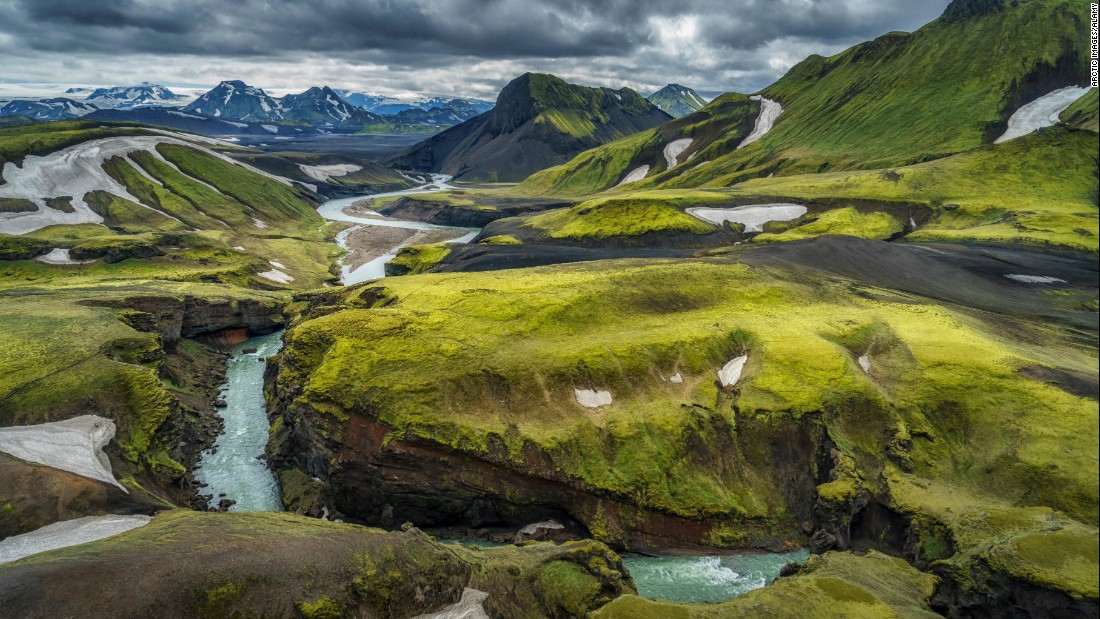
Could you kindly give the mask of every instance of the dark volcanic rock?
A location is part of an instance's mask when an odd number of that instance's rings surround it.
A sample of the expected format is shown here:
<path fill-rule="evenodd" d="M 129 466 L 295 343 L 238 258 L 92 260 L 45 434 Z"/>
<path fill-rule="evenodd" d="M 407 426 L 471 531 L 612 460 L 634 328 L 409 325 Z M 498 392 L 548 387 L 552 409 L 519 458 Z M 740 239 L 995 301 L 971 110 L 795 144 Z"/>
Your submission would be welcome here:
<path fill-rule="evenodd" d="M 494 108 L 426 140 L 392 158 L 389 163 L 402 167 L 448 174 L 460 179 L 493 182 L 519 181 L 539 170 L 564 163 L 585 150 L 667 122 L 672 118 L 630 89 L 615 90 L 571 85 L 551 75 L 526 73 L 509 83 L 500 93 Z"/>

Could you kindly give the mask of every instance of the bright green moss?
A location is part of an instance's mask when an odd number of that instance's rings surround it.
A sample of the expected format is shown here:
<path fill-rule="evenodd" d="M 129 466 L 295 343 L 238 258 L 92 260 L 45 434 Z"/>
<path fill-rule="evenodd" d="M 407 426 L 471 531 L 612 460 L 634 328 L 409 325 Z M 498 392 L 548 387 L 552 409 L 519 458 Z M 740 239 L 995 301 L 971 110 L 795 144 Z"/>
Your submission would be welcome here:
<path fill-rule="evenodd" d="M 587 570 L 572 562 L 554 561 L 546 566 L 538 576 L 537 587 L 546 608 L 555 615 L 574 617 L 585 616 L 592 608 L 593 601 L 597 598 L 602 586 L 601 582 Z"/>
<path fill-rule="evenodd" d="M 395 257 L 386 265 L 392 269 L 397 268 L 397 273 L 410 275 L 425 272 L 448 256 L 451 252 L 450 246 L 444 242 L 430 245 L 417 245 L 404 247 L 400 249 Z"/>
<path fill-rule="evenodd" d="M 566 209 L 557 209 L 525 218 L 524 225 L 545 233 L 552 238 L 564 238 L 578 240 L 589 238 L 627 237 L 641 235 L 653 232 L 707 234 L 716 231 L 716 227 L 687 214 L 676 207 L 676 203 L 718 201 L 724 197 L 704 192 L 693 192 L 698 195 L 671 192 L 667 195 L 635 194 L 625 196 L 594 199 Z"/>
<path fill-rule="evenodd" d="M 481 240 L 480 243 L 483 244 L 508 245 L 517 245 L 522 244 L 522 241 L 511 235 L 498 235 L 490 237 Z"/>
<path fill-rule="evenodd" d="M 931 217 L 906 237 L 911 240 L 974 240 L 1049 245 L 1097 252 L 1098 241 L 1096 135 L 1086 132 L 1053 127 L 998 145 L 987 146 L 957 156 L 888 171 L 843 172 L 758 179 L 738 184 L 738 194 L 798 200 L 815 199 L 860 199 L 893 204 L 909 202 L 931 210 Z M 874 239 L 897 227 L 873 225 L 869 216 L 863 216 L 862 223 L 840 224 L 839 228 L 810 229 L 812 234 L 832 232 L 860 234 L 870 226 Z M 778 240 L 807 229 L 803 226 L 779 235 L 760 235 L 761 240 Z M 835 224 L 838 213 L 834 211 L 821 216 Z M 846 231 L 844 225 L 854 225 L 854 230 Z"/>
<path fill-rule="evenodd" d="M 1092 88 L 1062 113 L 1060 119 L 1066 124 L 1095 132 L 1100 131 L 1100 93 L 1097 88 Z"/>
<path fill-rule="evenodd" d="M 903 225 L 889 214 L 882 212 L 863 214 L 851 207 L 827 211 L 814 217 L 810 222 L 798 225 L 780 233 L 764 233 L 753 238 L 753 242 L 762 242 L 796 240 L 828 234 L 843 234 L 872 239 L 885 240 L 903 231 Z"/>
<path fill-rule="evenodd" d="M 304 619 L 341 619 L 343 612 L 339 604 L 332 599 L 326 596 L 312 602 L 300 601 L 296 603 L 296 608 L 300 612 Z"/>

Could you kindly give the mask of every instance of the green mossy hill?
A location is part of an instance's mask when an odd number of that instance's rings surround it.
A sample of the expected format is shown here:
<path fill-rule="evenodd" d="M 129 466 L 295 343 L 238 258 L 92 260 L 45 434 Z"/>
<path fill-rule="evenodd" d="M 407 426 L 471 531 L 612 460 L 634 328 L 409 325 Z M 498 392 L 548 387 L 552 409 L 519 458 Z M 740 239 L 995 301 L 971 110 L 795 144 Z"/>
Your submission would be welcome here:
<path fill-rule="evenodd" d="M 872 551 L 865 556 L 834 552 L 812 557 L 795 575 L 781 578 L 773 584 L 720 604 L 702 605 L 653 601 L 635 596 L 622 596 L 601 609 L 593 616 L 599 619 L 726 619 L 764 617 L 799 619 L 804 617 L 825 618 L 932 618 L 941 616 L 929 607 L 937 579 L 913 568 L 903 560 Z"/>
<path fill-rule="evenodd" d="M 850 507 L 871 492 L 890 497 L 882 471 L 891 461 L 932 486 L 951 485 L 1014 505 L 1051 508 L 1095 531 L 1097 520 L 1097 471 L 1092 455 L 1098 435 L 1096 403 L 1016 373 L 1041 359 L 1091 373 L 1095 352 L 1065 343 L 1055 332 L 988 315 L 776 264 L 758 268 L 718 261 L 676 262 L 622 261 L 483 273 L 420 275 L 352 289 L 317 301 L 319 317 L 300 320 L 289 332 L 278 381 L 285 424 L 305 424 L 296 431 L 325 433 L 343 463 L 354 457 L 363 418 L 390 430 L 383 442 L 410 441 L 504 470 L 522 471 L 605 499 L 601 509 L 565 505 L 598 538 L 630 546 L 629 527 L 607 511 L 615 504 L 634 511 L 639 522 L 654 513 L 708 522 L 699 535 L 680 542 L 739 547 L 797 541 L 820 482 L 848 483 L 850 492 L 825 484 L 820 504 Z M 720 389 L 716 372 L 741 353 L 749 358 L 736 389 Z M 613 395 L 613 404 L 591 410 L 578 404 L 573 389 L 605 389 Z M 790 453 L 774 443 L 777 437 L 798 435 L 799 449 Z M 872 371 L 864 373 L 856 359 L 869 354 Z M 1006 335 L 1019 328 L 1032 333 L 1026 340 Z M 846 465 L 812 464 L 816 456 Z"/>
<path fill-rule="evenodd" d="M 592 88 L 570 84 L 552 75 L 528 73 L 515 79 L 502 89 L 492 110 L 444 131 L 394 156 L 388 163 L 401 167 L 449 174 L 461 180 L 480 182 L 516 182 L 541 169 L 564 163 L 583 151 L 662 124 L 671 118 L 631 89 Z"/>
<path fill-rule="evenodd" d="M 937 596 L 958 615 L 972 614 L 991 599 L 1007 600 L 1037 617 L 1061 608 L 1096 609 L 1100 595 L 1100 566 L 1097 561 L 1100 538 L 1095 527 L 1083 525 L 1054 510 L 1043 507 L 1021 507 L 951 485 L 933 486 L 900 471 L 893 471 L 886 476 L 895 508 L 902 513 L 912 515 L 911 554 L 917 564 L 940 574 L 946 586 Z M 1041 596 L 1019 593 L 1028 589 L 1058 592 L 1057 602 L 1052 604 Z"/>
<path fill-rule="evenodd" d="M 831 210 L 805 218 L 785 230 L 760 234 L 753 238 L 754 242 L 789 241 L 810 238 L 827 234 L 848 234 L 868 239 L 883 240 L 889 239 L 903 232 L 905 226 L 892 216 L 884 212 L 860 213 L 854 206 Z"/>
<path fill-rule="evenodd" d="M 613 188 L 620 183 L 629 172 L 645 165 L 651 166 L 645 181 L 626 184 L 623 189 L 654 184 L 733 150 L 752 130 L 760 105 L 741 94 L 729 93 L 719 97 L 697 112 L 659 126 L 586 151 L 567 163 L 535 173 L 513 190 L 519 195 L 586 195 Z M 675 140 L 689 138 L 693 140 L 677 159 L 676 173 L 668 173 L 668 163 L 662 152 L 666 145 Z"/>
<path fill-rule="evenodd" d="M 1066 124 L 1095 132 L 1100 131 L 1100 96 L 1097 88 L 1093 88 L 1063 112 L 1060 118 Z"/>
<path fill-rule="evenodd" d="M 408 246 L 400 249 L 394 259 L 385 265 L 386 274 L 390 276 L 419 274 L 430 269 L 448 256 L 451 252 L 450 246 L 445 243 L 435 243 L 437 244 Z"/>
<path fill-rule="evenodd" d="M 166 355 L 181 337 L 192 337 L 226 328 L 271 329 L 282 323 L 282 296 L 211 284 L 178 284 L 133 279 L 112 283 L 0 290 L 0 426 L 35 424 L 91 413 L 113 419 L 119 429 L 108 449 L 117 477 L 132 488 L 149 478 L 164 486 L 175 482 L 183 472 L 176 446 L 185 425 L 170 369 L 165 364 Z"/>
<path fill-rule="evenodd" d="M 987 144 L 1003 132 L 1010 114 L 1022 105 L 1056 89 L 1088 82 L 1088 4 L 1077 0 L 990 0 L 979 10 L 968 10 L 969 0 L 959 0 L 948 7 L 943 16 L 912 33 L 892 32 L 830 57 L 810 56 L 759 94 L 782 104 L 783 111 L 766 137 L 743 149 L 736 149 L 746 125 L 740 112 L 719 123 L 733 140 L 713 145 L 670 173 L 649 176 L 637 187 L 677 187 L 728 186 L 753 177 L 903 166 L 956 154 Z M 613 186 L 630 168 L 635 156 L 652 143 L 640 134 L 616 145 L 619 152 L 603 149 L 584 153 L 566 164 L 534 176 L 520 187 L 538 195 L 591 193 Z M 674 122 L 694 118 L 720 104 L 721 97 L 696 114 Z M 1085 119 L 1089 118 L 1088 102 L 1078 104 Z"/>
<path fill-rule="evenodd" d="M 6 611 L 18 616 L 147 616 L 216 619 L 235 617 L 305 618 L 404 617 L 440 611 L 459 601 L 466 586 L 489 593 L 484 605 L 492 615 L 523 618 L 581 616 L 623 593 L 634 593 L 617 555 L 595 542 L 479 550 L 442 545 L 415 529 L 394 533 L 280 513 L 209 514 L 177 510 L 159 514 L 150 524 L 109 539 L 37 555 L 0 568 L 0 603 Z M 96 590 L 95 596 L 73 596 L 72 590 Z"/>
<path fill-rule="evenodd" d="M 1090 132 L 1054 127 L 1000 144 L 984 146 L 967 153 L 921 164 L 888 170 L 828 173 L 757 179 L 739 184 L 731 194 L 739 200 L 785 200 L 842 203 L 846 200 L 860 200 L 886 208 L 909 203 L 911 215 L 919 220 L 918 228 L 906 236 L 911 241 L 973 241 L 1047 246 L 1095 253 L 1098 249 L 1097 170 L 1096 135 Z M 829 231 L 850 233 L 850 226 L 839 229 L 819 224 L 794 229 L 779 236 L 767 235 L 760 240 L 779 240 L 794 235 L 804 236 Z M 854 227 L 877 226 L 871 221 Z"/>
<path fill-rule="evenodd" d="M 717 192 L 690 191 L 676 192 L 641 193 L 589 200 L 567 209 L 559 209 L 522 218 L 523 226 L 551 239 L 567 239 L 579 241 L 612 237 L 635 237 L 653 233 L 707 235 L 718 231 L 718 227 L 684 213 L 680 204 L 728 204 L 728 197 Z"/>

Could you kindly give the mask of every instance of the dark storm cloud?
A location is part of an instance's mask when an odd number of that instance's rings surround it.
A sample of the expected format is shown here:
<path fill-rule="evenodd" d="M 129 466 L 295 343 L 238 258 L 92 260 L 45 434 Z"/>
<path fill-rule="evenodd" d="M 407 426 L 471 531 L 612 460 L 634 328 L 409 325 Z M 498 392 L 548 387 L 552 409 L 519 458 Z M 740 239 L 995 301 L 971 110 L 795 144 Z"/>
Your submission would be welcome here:
<path fill-rule="evenodd" d="M 0 78 L 24 77 L 38 70 L 43 80 L 90 81 L 72 73 L 80 67 L 93 69 L 95 79 L 122 82 L 139 73 L 151 80 L 209 83 L 242 69 L 286 87 L 299 78 L 340 84 L 372 78 L 390 88 L 416 88 L 447 92 L 466 82 L 479 94 L 487 94 L 524 69 L 550 71 L 595 83 L 649 87 L 675 80 L 711 90 L 762 88 L 808 53 L 831 53 L 890 30 L 918 28 L 941 12 L 947 1 L 819 0 L 389 0 L 35 0 L 0 0 Z M 67 71 L 60 61 L 75 61 L 80 66 Z M 441 85 L 421 84 L 427 78 Z"/>

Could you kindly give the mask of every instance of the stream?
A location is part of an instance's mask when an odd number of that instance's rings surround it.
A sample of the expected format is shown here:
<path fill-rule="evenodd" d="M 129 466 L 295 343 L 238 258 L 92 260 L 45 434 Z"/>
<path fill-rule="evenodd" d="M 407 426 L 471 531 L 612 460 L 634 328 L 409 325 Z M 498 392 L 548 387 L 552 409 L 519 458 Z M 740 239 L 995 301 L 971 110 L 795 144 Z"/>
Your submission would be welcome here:
<path fill-rule="evenodd" d="M 218 410 L 224 421 L 224 431 L 217 439 L 215 448 L 202 453 L 199 465 L 194 474 L 196 479 L 204 484 L 199 493 L 210 497 L 207 502 L 214 507 L 223 499 L 236 501 L 227 511 L 283 511 L 280 488 L 277 480 L 262 458 L 268 438 L 269 423 L 263 389 L 266 360 L 282 348 L 282 331 L 270 334 L 256 337 L 231 348 L 231 356 L 227 364 L 227 383 L 222 387 L 221 396 L 227 405 Z"/>
<path fill-rule="evenodd" d="M 694 555 L 650 556 L 622 554 L 623 564 L 632 576 L 639 595 L 649 599 L 689 603 L 712 604 L 726 601 L 767 585 L 777 579 L 783 566 L 789 563 L 803 563 L 810 557 L 807 548 L 789 552 L 777 553 L 758 553 L 738 555 Z M 459 544 L 469 547 L 491 548 L 510 544 L 480 540 L 449 539 L 438 540 L 445 544 Z"/>
<path fill-rule="evenodd" d="M 350 234 L 367 226 L 393 227 L 416 230 L 458 230 L 467 232 L 461 237 L 447 242 L 450 243 L 466 243 L 474 239 L 480 230 L 476 228 L 467 228 L 435 225 L 421 222 L 400 220 L 383 217 L 361 217 L 344 213 L 345 208 L 363 199 L 413 195 L 458 189 L 448 183 L 453 177 L 441 174 L 431 174 L 431 182 L 420 186 L 400 191 L 372 194 L 367 194 L 330 200 L 318 207 L 318 213 L 327 220 L 359 224 L 341 232 L 337 237 L 337 242 L 344 250 L 349 250 L 347 239 Z M 342 267 L 341 281 L 345 285 L 350 285 L 373 279 L 385 277 L 384 265 L 392 260 L 405 244 L 400 244 L 378 257 L 353 270 L 346 265 Z"/>

